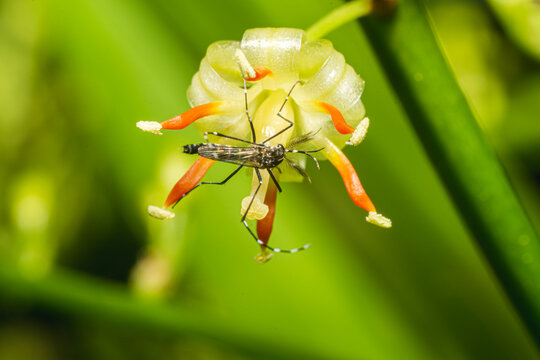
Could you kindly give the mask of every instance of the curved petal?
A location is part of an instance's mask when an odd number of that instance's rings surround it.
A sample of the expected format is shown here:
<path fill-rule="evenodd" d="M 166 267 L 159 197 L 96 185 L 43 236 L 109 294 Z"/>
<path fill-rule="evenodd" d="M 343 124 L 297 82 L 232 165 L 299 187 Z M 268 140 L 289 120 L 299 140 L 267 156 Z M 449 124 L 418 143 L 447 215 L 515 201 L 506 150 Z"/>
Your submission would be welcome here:
<path fill-rule="evenodd" d="M 212 44 L 208 47 L 205 58 L 212 69 L 224 80 L 234 85 L 239 89 L 242 85 L 242 76 L 237 62 L 235 58 L 235 53 L 240 47 L 240 41 L 234 41 L 226 40 L 224 41 L 219 41 Z"/>
<path fill-rule="evenodd" d="M 245 31 L 242 38 L 240 47 L 253 67 L 264 66 L 272 70 L 276 76 L 296 72 L 295 59 L 305 41 L 305 34 L 303 30 L 290 28 L 258 28 L 256 29 L 250 29 Z"/>

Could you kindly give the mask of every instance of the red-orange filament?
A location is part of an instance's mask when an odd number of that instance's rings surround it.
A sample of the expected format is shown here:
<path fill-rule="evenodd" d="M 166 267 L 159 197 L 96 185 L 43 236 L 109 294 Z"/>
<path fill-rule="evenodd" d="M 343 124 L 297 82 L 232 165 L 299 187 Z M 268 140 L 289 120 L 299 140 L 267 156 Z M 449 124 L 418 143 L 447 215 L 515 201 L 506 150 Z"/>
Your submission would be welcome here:
<path fill-rule="evenodd" d="M 182 177 L 175 185 L 169 194 L 165 202 L 164 207 L 167 208 L 174 204 L 184 196 L 187 192 L 195 187 L 201 180 L 206 173 L 214 163 L 215 161 L 203 157 L 199 157 L 186 173 Z"/>
<path fill-rule="evenodd" d="M 341 134 L 350 134 L 354 132 L 354 128 L 347 124 L 341 113 L 337 108 L 330 104 L 320 101 L 314 101 L 314 103 L 321 111 L 330 115 L 335 128 Z"/>
<path fill-rule="evenodd" d="M 330 146 L 327 147 L 324 151 L 325 154 L 330 161 L 336 168 L 342 177 L 348 193 L 351 198 L 356 205 L 370 212 L 377 212 L 374 205 L 366 193 L 353 166 L 346 156 L 332 143 L 328 142 Z"/>
<path fill-rule="evenodd" d="M 220 110 L 223 103 L 220 101 L 203 104 L 194 107 L 179 115 L 172 118 L 161 123 L 162 129 L 171 130 L 175 130 L 182 129 L 186 127 L 195 121 L 206 116 L 220 114 L 225 111 Z"/>
<path fill-rule="evenodd" d="M 258 81 L 266 77 L 267 76 L 273 76 L 273 72 L 267 68 L 262 66 L 260 67 L 256 67 L 252 70 L 254 70 L 256 74 L 256 76 L 252 78 L 246 78 L 246 80 L 251 81 Z"/>
<path fill-rule="evenodd" d="M 270 182 L 266 193 L 264 202 L 268 207 L 268 212 L 266 216 L 261 220 L 257 221 L 257 233 L 259 238 L 264 244 L 268 244 L 269 239 L 272 232 L 276 206 L 277 193 L 277 189 L 274 183 Z M 262 250 L 264 251 L 265 247 L 261 245 Z"/>

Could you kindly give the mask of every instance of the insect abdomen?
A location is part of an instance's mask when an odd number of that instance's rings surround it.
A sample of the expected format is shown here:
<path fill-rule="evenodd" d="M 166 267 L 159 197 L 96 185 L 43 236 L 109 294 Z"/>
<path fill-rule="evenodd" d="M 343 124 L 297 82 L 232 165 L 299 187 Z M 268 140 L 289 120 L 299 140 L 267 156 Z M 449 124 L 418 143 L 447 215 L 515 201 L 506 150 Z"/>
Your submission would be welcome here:
<path fill-rule="evenodd" d="M 185 145 L 183 148 L 184 153 L 191 154 L 198 154 L 198 149 L 202 146 L 207 145 L 203 143 L 199 143 L 201 144 L 195 144 Z"/>

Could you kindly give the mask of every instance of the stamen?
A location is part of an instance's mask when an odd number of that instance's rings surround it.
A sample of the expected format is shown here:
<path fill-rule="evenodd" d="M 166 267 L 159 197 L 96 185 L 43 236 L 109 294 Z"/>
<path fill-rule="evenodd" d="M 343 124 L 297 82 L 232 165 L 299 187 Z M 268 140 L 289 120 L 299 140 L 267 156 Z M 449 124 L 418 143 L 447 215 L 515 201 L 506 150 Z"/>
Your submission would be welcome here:
<path fill-rule="evenodd" d="M 266 216 L 261 220 L 257 221 L 257 233 L 258 237 L 263 244 L 268 244 L 269 239 L 272 232 L 275 213 L 276 206 L 277 192 L 277 188 L 273 182 L 268 185 L 268 189 L 265 198 L 264 202 L 268 207 L 268 212 Z M 269 252 L 265 245 L 261 245 L 261 253 L 257 254 L 254 259 L 258 262 L 262 264 L 268 261 L 273 256 L 273 252 Z"/>
<path fill-rule="evenodd" d="M 195 121 L 206 116 L 238 112 L 242 111 L 244 105 L 239 101 L 220 101 L 203 104 L 194 107 L 181 114 L 161 123 L 162 129 L 171 130 L 178 130 L 186 127 Z"/>
<path fill-rule="evenodd" d="M 263 264 L 270 260 L 273 257 L 274 253 L 272 252 L 266 251 L 266 248 L 264 248 L 263 251 L 255 256 L 254 259 L 256 261 L 261 264 Z"/>
<path fill-rule="evenodd" d="M 257 222 L 257 232 L 258 238 L 266 244 L 268 244 L 269 239 L 272 232 L 275 213 L 276 206 L 277 192 L 277 188 L 272 181 L 268 186 L 268 189 L 264 201 L 268 208 L 268 212 L 265 217 Z M 263 246 L 262 248 L 263 252 L 265 249 Z"/>
<path fill-rule="evenodd" d="M 364 139 L 367 133 L 369 125 L 369 118 L 365 117 L 358 125 L 352 135 L 350 139 L 345 143 L 348 145 L 356 146 L 360 144 Z"/>
<path fill-rule="evenodd" d="M 256 77 L 245 79 L 252 82 L 261 80 L 267 76 L 273 76 L 273 72 L 269 69 L 263 66 L 259 66 L 261 67 L 255 67 L 254 70 L 256 74 Z"/>
<path fill-rule="evenodd" d="M 148 214 L 155 218 L 162 220 L 166 220 L 171 219 L 175 217 L 174 213 L 163 208 L 157 207 L 158 206 L 149 205 L 147 210 Z"/>
<path fill-rule="evenodd" d="M 351 198 L 356 205 L 370 212 L 376 212 L 375 207 L 363 188 L 358 176 L 354 168 L 348 159 L 339 149 L 334 143 L 327 139 L 326 139 L 325 143 L 326 147 L 322 150 L 325 155 L 336 168 L 342 177 L 348 193 Z"/>
<path fill-rule="evenodd" d="M 332 105 L 325 102 L 319 101 L 313 101 L 313 105 L 314 103 L 320 112 L 326 113 L 330 115 L 335 128 L 341 134 L 349 134 L 354 133 L 355 129 L 346 123 L 341 113 L 337 108 Z"/>
<path fill-rule="evenodd" d="M 387 218 L 382 215 L 375 212 L 369 212 L 368 216 L 366 217 L 366 221 L 373 224 L 384 228 L 388 228 L 392 227 L 392 221 L 388 218 Z"/>
<path fill-rule="evenodd" d="M 162 125 L 160 123 L 153 121 L 140 121 L 136 123 L 136 126 L 143 131 L 152 133 L 156 135 L 161 135 L 163 134 L 159 131 L 162 129 Z"/>
<path fill-rule="evenodd" d="M 180 200 L 192 189 L 197 185 L 206 173 L 214 163 L 215 161 L 203 157 L 199 157 L 186 173 L 182 177 L 174 186 L 167 198 L 163 207 L 167 208 Z"/>
<path fill-rule="evenodd" d="M 237 49 L 235 53 L 235 57 L 238 64 L 240 68 L 242 75 L 242 77 L 248 80 L 256 77 L 257 74 L 247 59 L 245 55 L 241 49 Z"/>
<path fill-rule="evenodd" d="M 235 57 L 241 71 L 242 77 L 248 81 L 258 81 L 268 76 L 273 76 L 273 72 L 269 69 L 263 66 L 253 68 L 242 51 L 241 49 L 237 49 L 235 53 Z"/>
<path fill-rule="evenodd" d="M 246 217 L 246 218 L 251 220 L 253 219 L 260 220 L 264 218 L 267 214 L 269 210 L 268 206 L 261 202 L 258 196 L 253 200 L 253 202 Z M 242 216 L 246 211 L 251 201 L 252 196 L 247 196 L 242 201 L 241 208 L 241 212 Z"/>

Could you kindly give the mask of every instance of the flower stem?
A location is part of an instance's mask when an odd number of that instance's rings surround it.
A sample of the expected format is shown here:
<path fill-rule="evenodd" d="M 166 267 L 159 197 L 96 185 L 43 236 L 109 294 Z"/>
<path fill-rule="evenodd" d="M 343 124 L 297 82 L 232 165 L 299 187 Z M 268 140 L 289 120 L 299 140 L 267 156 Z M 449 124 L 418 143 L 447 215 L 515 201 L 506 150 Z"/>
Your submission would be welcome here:
<path fill-rule="evenodd" d="M 357 0 L 345 4 L 337 8 L 319 20 L 308 29 L 306 30 L 307 40 L 311 41 L 319 39 L 339 27 L 351 21 L 371 13 L 373 6 L 373 0 Z"/>
<path fill-rule="evenodd" d="M 480 250 L 488 261 L 504 290 L 536 343 L 540 345 L 540 242 L 515 194 L 495 153 L 479 127 L 439 47 L 430 27 L 427 14 L 421 0 L 403 0 L 391 18 L 381 19 L 373 17 L 362 19 L 361 23 L 372 46 L 393 87 L 434 165 L 475 239 Z"/>

